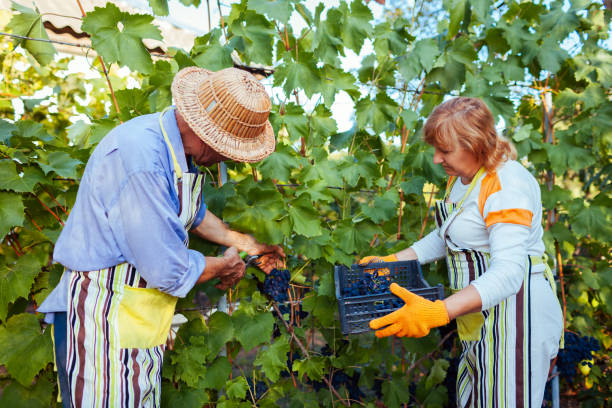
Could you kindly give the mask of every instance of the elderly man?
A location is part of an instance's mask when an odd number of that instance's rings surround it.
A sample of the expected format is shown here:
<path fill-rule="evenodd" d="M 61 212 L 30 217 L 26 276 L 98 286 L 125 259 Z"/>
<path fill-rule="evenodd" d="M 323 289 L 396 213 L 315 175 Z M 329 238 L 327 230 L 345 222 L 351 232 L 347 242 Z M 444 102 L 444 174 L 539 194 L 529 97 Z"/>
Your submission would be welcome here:
<path fill-rule="evenodd" d="M 39 308 L 55 326 L 56 356 L 64 404 L 78 407 L 159 406 L 163 348 L 168 335 L 177 297 L 183 297 L 198 283 L 218 278 L 217 287 L 224 290 L 236 284 L 244 275 L 245 266 L 237 251 L 261 255 L 259 267 L 268 273 L 285 254 L 280 247 L 261 244 L 252 237 L 232 230 L 206 208 L 202 198 L 204 175 L 198 172 L 195 165 L 209 166 L 227 159 L 244 162 L 256 162 L 271 154 L 275 147 L 275 136 L 268 120 L 270 100 L 262 85 L 249 73 L 233 68 L 212 72 L 194 66 L 180 71 L 173 80 L 172 93 L 176 105 L 158 113 L 137 117 L 115 128 L 97 146 L 87 164 L 73 209 L 55 247 L 54 259 L 66 268 L 59 284 Z M 208 257 L 187 247 L 189 230 L 212 242 L 229 247 L 222 257 Z"/>

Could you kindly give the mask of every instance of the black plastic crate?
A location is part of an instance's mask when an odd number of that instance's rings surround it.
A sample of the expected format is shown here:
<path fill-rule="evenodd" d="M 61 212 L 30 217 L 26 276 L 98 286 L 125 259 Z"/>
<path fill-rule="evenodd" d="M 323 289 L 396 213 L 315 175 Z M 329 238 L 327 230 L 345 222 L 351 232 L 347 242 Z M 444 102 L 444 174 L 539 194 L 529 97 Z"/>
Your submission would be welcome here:
<path fill-rule="evenodd" d="M 404 302 L 388 290 L 381 293 L 370 294 L 372 286 L 388 287 L 389 283 L 394 282 L 416 294 L 433 301 L 444 298 L 444 289 L 441 284 L 431 287 L 423 277 L 419 261 L 407 261 L 372 263 L 365 265 L 353 264 L 350 269 L 343 265 L 336 265 L 334 269 L 335 287 L 338 304 L 342 333 L 347 334 L 352 334 L 370 331 L 369 322 L 373 319 L 383 316 L 402 307 Z M 355 289 L 356 285 L 360 290 L 357 296 Z"/>

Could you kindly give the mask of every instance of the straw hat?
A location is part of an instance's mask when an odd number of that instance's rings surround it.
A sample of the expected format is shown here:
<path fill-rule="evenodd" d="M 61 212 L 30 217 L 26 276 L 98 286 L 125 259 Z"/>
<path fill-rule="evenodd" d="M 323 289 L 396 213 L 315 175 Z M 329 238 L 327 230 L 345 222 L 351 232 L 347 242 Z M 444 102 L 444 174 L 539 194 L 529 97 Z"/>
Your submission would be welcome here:
<path fill-rule="evenodd" d="M 275 137 L 268 118 L 271 104 L 270 99 L 263 86 L 251 73 L 235 68 L 228 68 L 215 72 L 196 67 L 187 67 L 178 72 L 172 83 L 172 93 L 177 109 L 191 128 L 205 143 L 224 156 L 233 160 L 243 162 L 256 162 L 270 155 L 275 150 Z"/>

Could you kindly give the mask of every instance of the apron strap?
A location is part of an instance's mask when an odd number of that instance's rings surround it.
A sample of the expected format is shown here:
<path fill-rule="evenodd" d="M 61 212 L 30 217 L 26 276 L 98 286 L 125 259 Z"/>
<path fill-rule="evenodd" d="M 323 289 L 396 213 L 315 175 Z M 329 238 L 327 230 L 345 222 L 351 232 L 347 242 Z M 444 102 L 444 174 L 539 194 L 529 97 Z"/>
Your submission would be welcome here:
<path fill-rule="evenodd" d="M 168 105 L 161 113 L 159 117 L 159 121 L 160 127 L 166 143 L 170 151 L 174 164 L 174 172 L 176 173 L 178 180 L 182 179 L 183 173 L 181 168 L 176 158 L 175 153 L 167 135 L 167 133 L 163 125 L 163 115 L 173 107 Z"/>
<path fill-rule="evenodd" d="M 541 256 L 537 256 L 529 255 L 532 265 L 537 265 L 544 264 L 545 268 L 544 273 L 545 278 L 547 279 L 551 287 L 556 298 L 558 299 L 556 283 L 550 267 L 547 261 L 549 256 L 545 253 Z M 564 347 L 564 332 L 561 337 L 560 344 L 560 348 L 563 349 Z"/>

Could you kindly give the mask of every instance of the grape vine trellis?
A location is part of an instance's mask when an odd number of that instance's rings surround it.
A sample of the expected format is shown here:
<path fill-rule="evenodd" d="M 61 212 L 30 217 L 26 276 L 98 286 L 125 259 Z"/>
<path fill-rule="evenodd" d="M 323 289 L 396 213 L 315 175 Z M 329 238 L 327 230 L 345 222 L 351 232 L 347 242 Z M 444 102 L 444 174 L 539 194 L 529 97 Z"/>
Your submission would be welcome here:
<path fill-rule="evenodd" d="M 609 363 L 612 278 L 608 257 L 611 237 L 610 158 L 612 111 L 612 53 L 604 45 L 610 34 L 610 13 L 600 1 L 534 1 L 446 0 L 440 3 L 444 10 L 432 35 L 415 37 L 421 1 L 416 1 L 414 14 L 390 13 L 375 21 L 368 5 L 358 0 L 331 7 L 320 4 L 313 11 L 297 0 L 244 0 L 233 5 L 222 26 L 196 39 L 191 50 L 170 49 L 170 59 L 153 60 L 142 43 L 143 38 L 162 39 L 150 16 L 123 13 L 111 3 L 86 13 L 81 26 L 91 37 L 93 47 L 109 69 L 119 111 L 115 111 L 105 78 L 85 81 L 66 71 L 69 59 L 54 60 L 51 44 L 15 38 L 1 42 L 0 137 L 0 322 L 0 406 L 48 406 L 56 403 L 50 331 L 44 331 L 36 308 L 59 279 L 61 269 L 49 259 L 53 245 L 75 197 L 81 172 L 93 147 L 110 128 L 137 115 L 157 111 L 171 103 L 169 85 L 175 71 L 193 64 L 215 70 L 231 65 L 233 51 L 245 62 L 274 66 L 273 82 L 285 93 L 281 101 L 276 99 L 271 119 L 279 140 L 276 152 L 258 165 L 229 164 L 231 183 L 206 186 L 208 206 L 235 228 L 251 232 L 260 240 L 285 245 L 292 277 L 291 306 L 273 304 L 256 289 L 263 275 L 252 268 L 231 296 L 231 314 L 216 312 L 204 319 L 194 307 L 195 290 L 177 306 L 187 318 L 165 356 L 163 400 L 165 406 L 264 406 L 399 405 L 440 406 L 447 404 L 447 361 L 458 352 L 447 333 L 436 332 L 422 340 L 378 340 L 368 335 L 343 337 L 338 328 L 332 270 L 335 263 L 351 264 L 359 256 L 400 250 L 422 235 L 429 201 L 443 181 L 443 172 L 431 164 L 431 150 L 418 139 L 423 120 L 446 95 L 481 96 L 504 122 L 506 135 L 513 139 L 526 166 L 541 180 L 544 209 L 550 214 L 545 233 L 547 249 L 563 266 L 568 329 L 596 337 L 603 347 L 585 381 L 562 385 L 563 397 L 579 399 L 584 406 L 597 406 L 610 397 Z M 6 31 L 25 37 L 46 37 L 39 12 L 17 5 Z M 339 93 L 346 93 L 355 103 L 354 129 L 340 133 L 330 110 Z M 350 52 L 359 54 L 367 41 L 372 47 L 355 72 L 342 71 L 340 58 Z M 111 72 L 119 65 L 129 66 L 142 85 L 132 90 Z M 437 264 L 425 272 L 430 284 L 445 282 L 443 267 Z M 149 0 L 155 13 L 167 14 L 166 0 Z M 301 19 L 305 28 L 298 32 L 288 23 L 292 14 Z M 542 99 L 546 93 L 552 96 L 546 112 L 551 127 L 546 128 Z M 206 253 L 215 254 L 218 249 L 202 242 L 192 244 Z M 89 116 L 91 123 L 69 121 L 74 112 Z M 220 294 L 207 285 L 202 287 L 213 304 Z M 23 103 L 24 114 L 15 121 L 15 101 Z M 50 88 L 50 97 L 34 98 L 34 92 Z M 16 43 L 29 52 L 25 56 L 15 50 Z M 560 44 L 575 44 L 569 52 Z M 197 0 L 182 3 L 199 5 Z"/>

